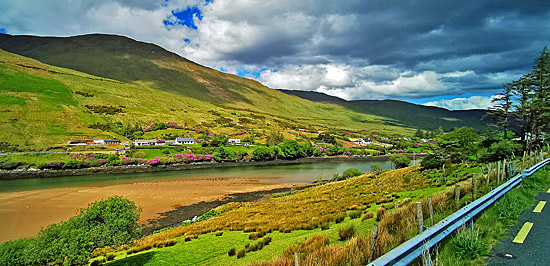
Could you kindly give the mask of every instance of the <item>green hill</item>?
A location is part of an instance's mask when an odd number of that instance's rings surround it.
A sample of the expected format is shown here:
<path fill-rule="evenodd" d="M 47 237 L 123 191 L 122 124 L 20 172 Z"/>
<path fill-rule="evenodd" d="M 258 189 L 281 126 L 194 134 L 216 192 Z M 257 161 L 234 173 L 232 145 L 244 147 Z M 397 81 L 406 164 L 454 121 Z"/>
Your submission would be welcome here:
<path fill-rule="evenodd" d="M 430 130 L 437 129 L 440 125 L 445 131 L 449 131 L 456 127 L 468 126 L 479 130 L 487 127 L 488 121 L 483 119 L 487 112 L 486 110 L 457 110 L 453 111 L 438 107 L 418 105 L 402 101 L 392 100 L 365 100 L 347 101 L 340 98 L 316 92 L 306 91 L 280 90 L 288 94 L 293 95 L 316 102 L 334 103 L 357 112 L 385 117 L 396 121 L 395 125 Z"/>
<path fill-rule="evenodd" d="M 201 67 L 205 73 L 213 77 L 220 74 L 218 82 L 239 83 L 241 87 L 240 97 L 246 98 L 246 102 L 230 102 L 223 104 L 202 101 L 168 90 L 160 90 L 152 81 L 134 81 L 130 83 L 99 77 L 68 69 L 47 65 L 35 60 L 0 50 L 0 142 L 5 142 L 31 149 L 37 149 L 64 144 L 68 141 L 115 138 L 126 140 L 121 133 L 128 126 L 171 122 L 192 127 L 197 127 L 217 134 L 222 133 L 230 134 L 241 133 L 241 138 L 252 137 L 259 141 L 272 130 L 280 130 L 288 138 L 295 138 L 290 127 L 318 130 L 365 130 L 365 134 L 399 135 L 412 133 L 410 129 L 380 124 L 385 123 L 381 117 L 356 113 L 337 105 L 321 103 L 316 103 L 267 88 L 256 82 Z"/>

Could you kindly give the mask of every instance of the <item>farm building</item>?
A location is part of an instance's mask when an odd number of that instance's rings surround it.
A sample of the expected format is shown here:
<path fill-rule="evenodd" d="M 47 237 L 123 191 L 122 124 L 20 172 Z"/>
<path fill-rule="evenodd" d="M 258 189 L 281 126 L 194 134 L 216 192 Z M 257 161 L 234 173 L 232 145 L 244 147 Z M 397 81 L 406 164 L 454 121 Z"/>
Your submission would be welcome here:
<path fill-rule="evenodd" d="M 134 146 L 155 146 L 157 142 L 157 140 L 153 139 L 137 139 L 133 141 Z"/>
<path fill-rule="evenodd" d="M 176 138 L 176 140 L 174 142 L 175 145 L 192 144 L 196 144 L 196 143 L 195 139 L 191 138 Z"/>
<path fill-rule="evenodd" d="M 237 144 L 241 144 L 241 140 L 239 139 L 228 139 L 228 144 L 235 144 L 233 145 Z"/>

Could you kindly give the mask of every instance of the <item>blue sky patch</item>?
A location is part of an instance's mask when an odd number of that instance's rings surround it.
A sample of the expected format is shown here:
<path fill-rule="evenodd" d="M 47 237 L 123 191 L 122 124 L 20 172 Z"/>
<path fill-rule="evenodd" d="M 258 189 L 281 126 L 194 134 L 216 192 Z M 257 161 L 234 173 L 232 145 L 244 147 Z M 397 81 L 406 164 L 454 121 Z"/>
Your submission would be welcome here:
<path fill-rule="evenodd" d="M 246 75 L 252 75 L 256 78 L 259 78 L 261 74 L 261 72 L 268 70 L 267 68 L 263 68 L 258 71 L 252 71 L 248 70 L 241 66 L 239 66 L 237 70 L 237 75 L 241 77 L 246 77 Z"/>
<path fill-rule="evenodd" d="M 222 67 L 221 67 L 219 71 L 222 72 L 227 73 L 227 70 Z"/>
<path fill-rule="evenodd" d="M 5 29 L 4 28 L 0 28 L 0 33 L 5 34 L 7 33 Z"/>
<path fill-rule="evenodd" d="M 177 10 L 172 10 L 172 15 L 168 17 L 163 21 L 164 25 L 168 26 L 179 25 L 186 26 L 192 29 L 197 29 L 194 20 L 195 17 L 200 20 L 203 18 L 201 10 L 197 7 L 187 7 L 186 9 L 181 11 Z"/>

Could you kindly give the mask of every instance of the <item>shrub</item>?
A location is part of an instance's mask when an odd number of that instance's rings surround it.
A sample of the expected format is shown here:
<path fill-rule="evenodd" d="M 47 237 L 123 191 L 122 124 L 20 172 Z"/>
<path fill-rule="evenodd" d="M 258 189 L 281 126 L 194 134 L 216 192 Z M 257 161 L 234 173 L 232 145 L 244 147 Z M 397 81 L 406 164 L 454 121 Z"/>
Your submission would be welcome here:
<path fill-rule="evenodd" d="M 264 246 L 269 244 L 272 240 L 272 238 L 268 236 L 266 237 L 262 240 Z"/>
<path fill-rule="evenodd" d="M 345 219 L 345 215 L 339 215 L 341 216 L 337 216 L 335 220 L 336 223 L 340 223 Z"/>
<path fill-rule="evenodd" d="M 98 259 L 91 262 L 90 266 L 99 266 L 104 265 L 102 264 L 106 261 L 105 258 L 100 258 L 102 259 Z"/>
<path fill-rule="evenodd" d="M 87 208 L 81 210 L 78 215 L 58 224 L 53 224 L 39 232 L 37 238 L 25 239 L 24 245 L 11 247 L 2 244 L 0 254 L 11 253 L 32 254 L 32 258 L 24 258 L 33 262 L 23 263 L 13 260 L 0 263 L 4 265 L 41 265 L 54 264 L 79 265 L 88 262 L 94 247 L 100 248 L 110 245 L 120 245 L 138 237 L 140 232 L 138 223 L 140 210 L 130 201 L 121 197 L 111 197 L 109 199 L 89 204 Z"/>
<path fill-rule="evenodd" d="M 348 215 L 350 218 L 351 219 L 355 219 L 360 217 L 362 213 L 362 211 L 360 210 L 355 210 L 357 211 L 353 211 L 348 214 Z"/>
<path fill-rule="evenodd" d="M 372 163 L 370 167 L 372 172 L 378 173 L 382 171 L 383 168 L 382 167 L 380 164 Z"/>
<path fill-rule="evenodd" d="M 467 259 L 473 259 L 478 256 L 487 256 L 491 255 L 491 254 L 479 238 L 480 238 L 480 232 L 477 230 L 471 230 L 462 228 L 457 232 L 455 236 L 451 239 L 450 244 L 455 254 L 459 257 Z"/>
<path fill-rule="evenodd" d="M 105 259 L 108 261 L 114 260 L 114 259 L 116 256 L 117 255 L 113 253 L 109 253 L 105 255 Z"/>
<path fill-rule="evenodd" d="M 338 232 L 339 237 L 340 241 L 343 241 L 349 239 L 355 235 L 355 228 L 352 226 L 348 226 L 350 227 L 341 228 Z"/>
<path fill-rule="evenodd" d="M 350 168 L 346 170 L 342 173 L 342 178 L 346 179 L 357 176 L 362 175 L 363 173 L 359 171 L 355 168 Z"/>
<path fill-rule="evenodd" d="M 223 235 L 223 231 L 219 231 L 218 233 L 217 231 L 215 235 L 218 236 L 222 236 Z"/>
<path fill-rule="evenodd" d="M 238 251 L 236 255 L 237 258 L 241 258 L 245 256 L 246 252 L 245 249 L 242 249 Z"/>
<path fill-rule="evenodd" d="M 231 256 L 229 257 L 236 255 L 236 249 L 235 248 L 231 248 L 228 252 L 228 256 Z"/>
<path fill-rule="evenodd" d="M 170 149 L 166 148 L 162 150 L 161 153 L 167 155 L 165 154 L 170 154 L 170 152 L 171 154 Z"/>
<path fill-rule="evenodd" d="M 385 208 L 380 206 L 380 207 L 377 208 L 377 214 L 376 221 L 381 221 L 383 217 L 384 217 L 386 213 L 386 209 Z"/>
<path fill-rule="evenodd" d="M 438 169 L 442 167 L 444 163 L 444 161 L 436 155 L 430 154 L 423 158 L 423 159 L 420 164 L 423 169 Z"/>
<path fill-rule="evenodd" d="M 407 167 L 410 163 L 411 161 L 406 155 L 402 154 L 394 154 L 390 156 L 390 159 L 397 169 L 398 168 L 402 168 Z"/>
<path fill-rule="evenodd" d="M 323 222 L 319 224 L 319 228 L 321 228 L 323 230 L 328 230 L 330 226 L 330 224 L 327 220 L 326 222 Z"/>
<path fill-rule="evenodd" d="M 374 214 L 371 212 L 367 210 L 367 211 L 363 217 L 362 217 L 361 221 L 365 221 L 365 220 L 373 218 Z"/>
<path fill-rule="evenodd" d="M 173 239 L 169 240 L 168 239 L 165 243 L 165 245 L 166 247 L 171 246 L 173 246 L 177 244 L 177 240 Z"/>

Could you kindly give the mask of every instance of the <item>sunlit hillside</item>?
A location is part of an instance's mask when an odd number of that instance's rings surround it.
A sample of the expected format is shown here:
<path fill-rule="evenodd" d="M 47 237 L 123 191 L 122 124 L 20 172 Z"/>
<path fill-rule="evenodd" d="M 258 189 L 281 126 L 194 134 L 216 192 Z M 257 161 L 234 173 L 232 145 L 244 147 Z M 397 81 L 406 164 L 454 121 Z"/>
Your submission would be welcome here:
<path fill-rule="evenodd" d="M 240 100 L 230 101 L 225 104 L 201 101 L 169 90 L 158 89 L 156 83 L 151 81 L 133 81 L 129 83 L 95 76 L 72 70 L 44 64 L 35 60 L 0 50 L 0 110 L 3 114 L 0 118 L 0 141 L 36 149 L 54 145 L 64 144 L 68 141 L 111 138 L 126 139 L 108 128 L 114 125 L 120 127 L 136 124 L 141 125 L 159 122 L 200 127 L 216 133 L 241 133 L 259 135 L 272 130 L 285 130 L 292 126 L 317 130 L 328 130 L 332 129 L 361 131 L 366 129 L 365 134 L 399 135 L 412 133 L 410 129 L 384 125 L 385 120 L 380 117 L 356 113 L 337 105 L 316 103 L 267 88 L 254 81 L 211 70 L 192 63 L 187 67 L 200 76 L 208 77 L 210 84 L 216 82 L 217 86 L 231 87 L 231 84 L 240 84 Z M 182 63 L 166 62 L 155 62 L 161 66 L 184 71 Z"/>

